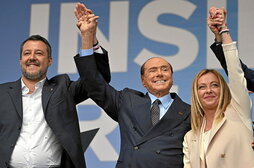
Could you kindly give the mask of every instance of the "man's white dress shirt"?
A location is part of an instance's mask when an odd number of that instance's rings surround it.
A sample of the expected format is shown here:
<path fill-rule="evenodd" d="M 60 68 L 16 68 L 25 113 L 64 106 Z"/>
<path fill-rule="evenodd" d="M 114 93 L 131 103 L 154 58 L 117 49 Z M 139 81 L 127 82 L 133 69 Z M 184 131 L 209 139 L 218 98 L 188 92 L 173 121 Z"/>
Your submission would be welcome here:
<path fill-rule="evenodd" d="M 32 94 L 28 94 L 29 90 L 21 79 L 22 87 L 22 94 L 23 116 L 21 132 L 13 151 L 10 162 L 10 166 L 16 168 L 47 168 L 51 166 L 59 166 L 61 161 L 62 148 L 53 132 L 46 122 L 42 106 L 42 91 L 43 85 L 46 79 L 43 79 L 35 85 L 35 89 Z"/>

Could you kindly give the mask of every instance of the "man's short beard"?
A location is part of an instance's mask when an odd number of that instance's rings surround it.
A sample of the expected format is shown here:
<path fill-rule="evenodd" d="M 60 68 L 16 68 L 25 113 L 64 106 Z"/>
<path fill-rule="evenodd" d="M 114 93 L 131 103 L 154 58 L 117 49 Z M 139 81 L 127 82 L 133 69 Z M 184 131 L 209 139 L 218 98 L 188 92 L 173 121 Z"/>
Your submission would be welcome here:
<path fill-rule="evenodd" d="M 34 74 L 27 73 L 24 69 L 22 69 L 22 73 L 24 77 L 30 80 L 37 81 L 35 80 L 40 80 L 45 73 L 46 75 L 46 71 L 39 71 Z"/>

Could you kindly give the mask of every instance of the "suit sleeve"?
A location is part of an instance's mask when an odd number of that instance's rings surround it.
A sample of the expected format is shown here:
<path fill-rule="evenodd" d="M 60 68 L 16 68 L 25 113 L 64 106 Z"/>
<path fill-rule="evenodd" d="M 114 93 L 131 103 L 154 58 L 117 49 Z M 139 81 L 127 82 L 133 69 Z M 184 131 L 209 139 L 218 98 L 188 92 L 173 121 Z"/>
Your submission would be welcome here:
<path fill-rule="evenodd" d="M 105 49 L 101 47 L 103 51 L 103 54 L 95 53 L 94 54 L 96 62 L 96 63 L 98 70 L 101 74 L 106 82 L 109 83 L 111 80 L 110 68 L 109 64 L 108 53 Z"/>
<path fill-rule="evenodd" d="M 73 96 L 73 98 L 76 104 L 77 104 L 87 99 L 88 98 L 87 91 L 85 85 L 86 82 L 82 76 L 82 74 L 78 74 L 80 75 L 80 78 L 76 81 L 72 81 L 69 85 L 69 89 Z M 104 49 L 102 48 L 103 53 L 94 53 L 93 57 L 94 57 L 96 64 L 97 68 L 98 66 L 98 71 L 99 71 L 106 82 L 109 83 L 111 79 L 110 69 L 109 65 L 108 52 Z M 80 57 L 78 53 L 74 58 L 76 65 L 78 66 L 77 69 L 81 69 L 85 66 L 84 63 Z M 77 63 L 78 62 L 80 63 Z"/>
<path fill-rule="evenodd" d="M 84 81 L 85 88 L 87 91 L 87 96 L 89 97 L 107 113 L 113 120 L 117 121 L 118 119 L 118 110 L 121 99 L 120 100 L 121 95 L 121 91 L 119 91 L 115 90 L 112 86 L 110 86 L 102 75 L 102 74 L 99 70 L 98 63 L 97 65 L 96 59 L 93 55 L 81 57 L 78 56 L 74 57 L 77 68 L 80 75 L 80 79 Z"/>
<path fill-rule="evenodd" d="M 238 55 L 238 51 L 236 47 L 236 43 L 234 42 L 230 44 L 223 45 L 223 49 L 228 69 L 228 75 L 230 87 L 231 94 L 234 101 L 231 101 L 233 107 L 235 108 L 243 122 L 246 126 L 248 128 L 252 131 L 251 110 L 252 104 L 246 86 L 246 80 L 243 73 L 240 63 Z"/>
<path fill-rule="evenodd" d="M 223 68 L 226 74 L 228 75 L 228 72 L 226 63 L 225 56 L 223 52 L 222 46 L 220 45 L 215 44 L 217 43 L 213 43 L 210 48 L 211 48 L 215 55 L 218 60 Z M 241 66 L 244 73 L 244 75 L 247 81 L 247 87 L 249 91 L 253 91 L 254 93 L 254 70 L 253 70 L 249 68 L 240 60 Z"/>

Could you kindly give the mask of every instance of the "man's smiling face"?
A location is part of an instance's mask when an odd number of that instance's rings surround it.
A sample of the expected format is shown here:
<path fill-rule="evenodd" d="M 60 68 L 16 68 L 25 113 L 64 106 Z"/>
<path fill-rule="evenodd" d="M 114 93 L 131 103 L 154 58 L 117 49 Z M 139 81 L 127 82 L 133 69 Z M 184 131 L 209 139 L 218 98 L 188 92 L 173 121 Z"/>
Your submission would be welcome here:
<path fill-rule="evenodd" d="M 169 91 L 173 84 L 172 74 L 172 70 L 170 65 L 165 59 L 157 57 L 153 58 L 152 58 L 147 61 L 144 66 L 144 73 L 141 77 L 142 83 L 143 85 L 149 92 L 157 97 L 161 97 L 169 93 Z"/>
<path fill-rule="evenodd" d="M 28 79 L 28 80 L 39 81 L 44 78 L 46 77 L 46 73 L 48 68 L 51 64 L 52 62 L 52 58 L 49 58 L 48 55 L 47 46 L 41 41 L 28 40 L 24 45 L 22 49 L 22 54 L 20 59 L 20 63 L 22 71 L 23 76 L 21 77 Z"/>

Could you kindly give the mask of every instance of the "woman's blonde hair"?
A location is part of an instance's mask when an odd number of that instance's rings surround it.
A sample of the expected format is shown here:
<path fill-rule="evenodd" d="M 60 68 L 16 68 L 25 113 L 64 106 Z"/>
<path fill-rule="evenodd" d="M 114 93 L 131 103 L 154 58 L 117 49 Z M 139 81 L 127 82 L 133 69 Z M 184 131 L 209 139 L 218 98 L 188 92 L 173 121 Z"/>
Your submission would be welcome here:
<path fill-rule="evenodd" d="M 220 92 L 219 101 L 215 114 L 214 121 L 220 121 L 224 116 L 224 112 L 226 109 L 231 100 L 231 95 L 230 90 L 226 82 L 222 76 L 219 72 L 213 69 L 203 69 L 197 74 L 196 75 L 192 83 L 192 87 L 191 104 L 191 125 L 192 129 L 196 134 L 201 129 L 202 121 L 203 121 L 204 113 L 202 105 L 198 97 L 198 81 L 200 78 L 202 76 L 206 74 L 211 73 L 215 75 L 218 79 L 219 80 Z"/>

